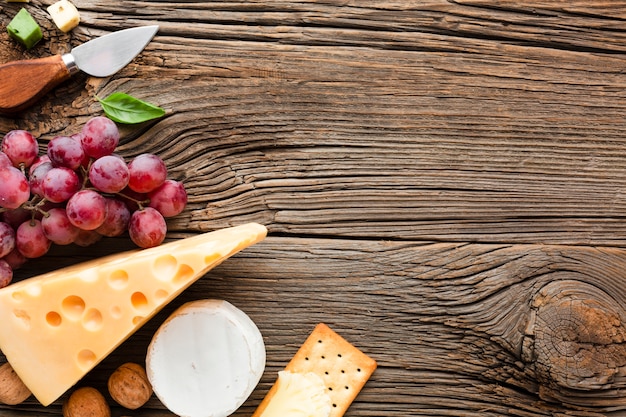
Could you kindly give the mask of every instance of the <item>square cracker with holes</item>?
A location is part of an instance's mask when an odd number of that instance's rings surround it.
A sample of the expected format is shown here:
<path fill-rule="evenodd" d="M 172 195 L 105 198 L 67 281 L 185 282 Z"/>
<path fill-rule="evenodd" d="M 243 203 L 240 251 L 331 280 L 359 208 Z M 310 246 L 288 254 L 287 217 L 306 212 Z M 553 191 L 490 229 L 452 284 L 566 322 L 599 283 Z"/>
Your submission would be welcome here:
<path fill-rule="evenodd" d="M 342 417 L 377 367 L 377 363 L 324 324 L 320 323 L 315 328 L 284 369 L 293 373 L 304 373 L 312 372 L 321 377 L 331 400 L 332 407 L 329 417 Z M 253 415 L 253 417 L 260 416 L 271 400 L 278 386 L 274 384 Z"/>

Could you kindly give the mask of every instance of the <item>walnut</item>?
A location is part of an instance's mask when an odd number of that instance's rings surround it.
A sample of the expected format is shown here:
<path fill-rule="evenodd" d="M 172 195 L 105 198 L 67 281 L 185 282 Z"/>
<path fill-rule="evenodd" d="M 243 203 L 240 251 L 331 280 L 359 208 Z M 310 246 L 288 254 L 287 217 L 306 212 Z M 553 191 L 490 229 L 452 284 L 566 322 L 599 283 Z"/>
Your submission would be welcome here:
<path fill-rule="evenodd" d="M 27 399 L 31 395 L 30 391 L 24 384 L 8 362 L 0 366 L 0 403 L 11 405 L 16 405 L 21 403 Z"/>
<path fill-rule="evenodd" d="M 110 395 L 117 403 L 126 408 L 134 410 L 144 405 L 150 398 L 153 392 L 152 387 L 149 381 L 145 370 L 141 365 L 134 363 L 125 363 L 119 367 L 113 372 L 108 381 L 108 387 Z"/>
<path fill-rule="evenodd" d="M 111 417 L 111 410 L 104 397 L 97 389 L 90 387 L 83 387 L 74 391 L 66 401 L 63 406 L 63 417 Z"/>

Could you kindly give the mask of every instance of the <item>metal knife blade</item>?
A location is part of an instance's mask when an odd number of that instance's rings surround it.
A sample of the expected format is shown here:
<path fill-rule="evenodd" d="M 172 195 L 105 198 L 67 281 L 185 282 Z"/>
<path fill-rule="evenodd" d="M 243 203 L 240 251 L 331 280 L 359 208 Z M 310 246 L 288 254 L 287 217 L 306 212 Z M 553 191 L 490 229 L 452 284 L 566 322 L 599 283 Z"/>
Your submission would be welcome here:
<path fill-rule="evenodd" d="M 137 56 L 152 39 L 158 30 L 158 26 L 154 25 L 121 30 L 92 40 L 74 48 L 69 53 L 36 59 L 15 61 L 0 65 L 0 114 L 14 114 L 26 109 L 53 88 L 80 70 L 92 76 L 101 77 L 109 76 L 120 70 Z"/>
<path fill-rule="evenodd" d="M 72 49 L 70 53 L 64 56 L 64 61 L 72 73 L 73 70 L 72 61 L 75 63 L 76 67 L 90 75 L 98 77 L 104 77 L 112 75 L 124 67 L 138 55 L 152 39 L 157 32 L 159 27 L 155 25 L 120 30 L 97 38 L 80 45 Z"/>

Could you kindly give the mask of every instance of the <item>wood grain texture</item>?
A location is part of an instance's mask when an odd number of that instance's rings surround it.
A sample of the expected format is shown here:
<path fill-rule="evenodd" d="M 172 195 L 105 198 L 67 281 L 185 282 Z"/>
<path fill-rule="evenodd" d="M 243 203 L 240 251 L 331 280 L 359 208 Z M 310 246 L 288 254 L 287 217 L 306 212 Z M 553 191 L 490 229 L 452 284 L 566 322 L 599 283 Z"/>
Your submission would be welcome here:
<path fill-rule="evenodd" d="M 142 151 L 160 152 L 194 193 L 190 210 L 174 223 L 177 229 L 207 230 L 235 221 L 254 219 L 272 223 L 275 231 L 288 233 L 465 241 L 622 245 L 626 234 L 622 223 L 625 164 L 622 155 L 624 126 L 622 92 L 624 59 L 618 52 L 595 49 L 595 43 L 615 43 L 621 32 L 611 29 L 619 16 L 593 17 L 560 11 L 556 17 L 545 17 L 546 28 L 540 25 L 541 13 L 529 14 L 524 6 L 514 10 L 434 2 L 393 4 L 377 9 L 305 2 L 223 4 L 183 3 L 173 11 L 160 3 L 143 3 L 143 9 L 121 2 L 114 11 L 95 1 L 81 4 L 83 23 L 74 43 L 122 26 L 158 23 L 162 29 L 138 60 L 109 80 L 77 78 L 25 116 L 22 125 L 36 130 L 45 137 L 78 129 L 88 116 L 100 111 L 94 97 L 122 90 L 162 105 L 170 112 L 166 119 L 130 136 L 123 150 L 127 155 Z M 449 21 L 461 19 L 487 32 L 480 37 Z M 13 119 L 0 125 L 4 130 L 16 125 Z M 564 40 L 556 41 L 550 30 L 558 30 Z M 499 23 L 500 35 L 485 28 Z M 568 20 L 570 26 L 551 28 Z"/>
<path fill-rule="evenodd" d="M 213 270 L 138 332 L 82 382 L 104 389 L 108 374 L 124 361 L 142 361 L 150 336 L 164 318 L 183 302 L 201 298 L 222 298 L 245 310 L 258 325 L 266 343 L 268 363 L 260 385 L 236 416 L 249 416 L 317 322 L 324 322 L 377 361 L 379 366 L 347 414 L 352 416 L 387 415 L 550 416 L 562 412 L 574 416 L 600 416 L 624 405 L 620 391 L 626 384 L 622 369 L 626 364 L 626 353 L 623 348 L 625 296 L 622 283 L 626 257 L 623 249 L 527 245 L 385 242 L 271 236 Z M 569 305 L 551 320 L 549 295 L 555 292 L 564 299 L 569 297 Z M 578 301 L 594 305 L 593 315 L 575 306 Z M 558 345 L 571 347 L 557 353 L 545 353 Z M 153 415 L 151 407 L 160 408 L 156 399 L 150 403 L 145 415 Z M 616 331 L 593 330 L 603 322 Z"/>
<path fill-rule="evenodd" d="M 0 133 L 17 127 L 34 131 L 44 143 L 57 134 L 76 132 L 89 117 L 102 111 L 95 99 L 120 90 L 166 108 L 168 114 L 157 122 L 124 128 L 119 153 L 128 158 L 143 152 L 155 152 L 166 160 L 171 177 L 184 181 L 191 197 L 186 211 L 169 222 L 171 239 L 253 220 L 268 225 L 271 237 L 213 271 L 102 363 L 83 383 L 102 387 L 107 375 L 123 360 L 141 361 L 151 334 L 173 308 L 188 299 L 225 298 L 248 313 L 259 326 L 266 340 L 269 366 L 257 390 L 236 416 L 250 415 L 276 377 L 317 322 L 322 321 L 377 360 L 380 366 L 345 416 L 583 416 L 620 415 L 626 407 L 622 394 L 626 376 L 624 267 L 626 262 L 625 189 L 626 168 L 625 33 L 626 2 L 592 1 L 381 1 L 371 5 L 355 0 L 303 1 L 185 2 L 74 0 L 82 14 L 81 26 L 68 35 L 55 31 L 44 10 L 53 0 L 34 0 L 27 6 L 43 27 L 45 38 L 35 50 L 23 51 L 0 30 L 0 62 L 66 52 L 70 47 L 121 27 L 160 24 L 160 32 L 137 59 L 113 77 L 97 80 L 79 73 L 29 110 L 13 118 L 0 117 Z M 87 249 L 55 248 L 44 264 L 33 262 L 18 273 L 22 277 L 127 247 L 125 239 L 111 239 Z M 1 408 L 6 416 L 58 414 L 58 405 L 42 411 L 32 400 L 21 407 Z M 164 417 L 167 413 L 155 398 L 138 415 Z M 21 5 L 0 4 L 0 24 L 5 25 Z"/>

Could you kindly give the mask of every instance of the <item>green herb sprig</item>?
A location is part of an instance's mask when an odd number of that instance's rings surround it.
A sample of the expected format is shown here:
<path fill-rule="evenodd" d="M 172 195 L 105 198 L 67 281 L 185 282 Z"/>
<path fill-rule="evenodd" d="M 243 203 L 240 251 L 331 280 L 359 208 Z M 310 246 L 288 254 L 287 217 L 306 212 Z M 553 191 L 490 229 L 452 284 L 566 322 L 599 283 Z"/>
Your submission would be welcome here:
<path fill-rule="evenodd" d="M 102 107 L 106 116 L 116 122 L 124 124 L 135 124 L 159 118 L 165 115 L 165 110 L 157 106 L 141 100 L 125 93 L 115 92 L 103 99 L 96 96 Z"/>

